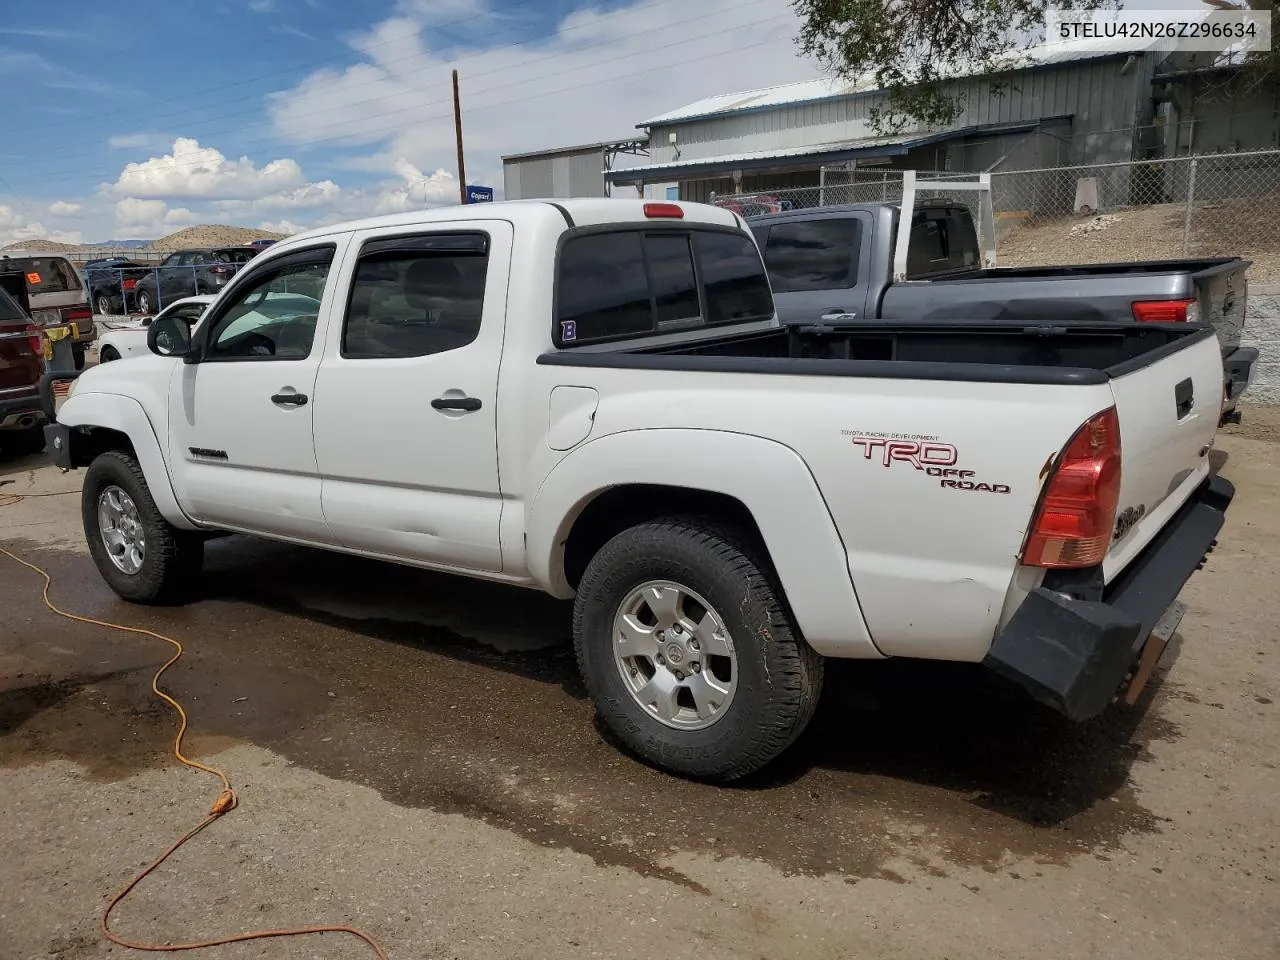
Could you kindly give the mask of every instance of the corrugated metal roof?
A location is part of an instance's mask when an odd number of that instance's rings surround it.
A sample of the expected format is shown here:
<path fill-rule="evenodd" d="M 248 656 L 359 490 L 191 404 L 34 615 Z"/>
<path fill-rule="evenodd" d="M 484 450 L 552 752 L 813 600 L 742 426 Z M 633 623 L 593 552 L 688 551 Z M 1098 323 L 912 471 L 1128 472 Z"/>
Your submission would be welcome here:
<path fill-rule="evenodd" d="M 851 81 L 825 78 L 708 97 L 638 124 L 639 128 L 669 124 L 730 114 L 812 102 L 874 92 L 877 88 L 872 73 Z M 1020 69 L 1149 52 L 1167 47 L 1168 41 L 1152 40 L 1136 49 L 1133 40 L 1121 37 L 1110 40 L 1064 41 L 1027 49 L 1010 57 L 1011 69 Z"/>
<path fill-rule="evenodd" d="M 950 130 L 862 138 L 773 150 L 757 151 L 636 166 L 605 171 L 606 178 L 612 182 L 629 182 L 628 175 L 645 174 L 647 180 L 652 181 L 648 174 L 678 173 L 697 168 L 731 168 L 811 156 L 836 155 L 842 158 L 901 155 L 916 147 L 972 135 L 976 133 L 1011 133 L 1034 129 L 1037 121 L 1012 124 L 972 126 Z"/>

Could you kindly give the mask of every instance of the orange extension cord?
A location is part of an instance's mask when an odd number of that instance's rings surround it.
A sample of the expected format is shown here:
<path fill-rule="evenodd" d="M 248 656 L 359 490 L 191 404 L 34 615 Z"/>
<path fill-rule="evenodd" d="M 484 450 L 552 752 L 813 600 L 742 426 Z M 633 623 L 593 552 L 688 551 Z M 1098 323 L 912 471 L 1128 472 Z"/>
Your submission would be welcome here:
<path fill-rule="evenodd" d="M 380 960 L 389 960 L 374 938 L 353 926 L 338 925 L 255 931 L 204 941 L 165 945 L 129 941 L 114 934 L 109 927 L 110 915 L 135 887 L 188 841 L 225 814 L 236 808 L 238 801 L 227 775 L 223 771 L 187 757 L 182 752 L 183 739 L 188 726 L 187 716 L 179 702 L 160 689 L 159 680 L 162 674 L 183 655 L 183 647 L 179 641 L 151 630 L 127 626 L 78 615 L 62 610 L 50 600 L 51 576 L 42 568 L 0 547 L 0 553 L 44 578 L 43 602 L 51 612 L 68 620 L 160 640 L 171 645 L 175 653 L 154 674 L 151 685 L 152 692 L 171 706 L 180 717 L 180 726 L 173 744 L 174 755 L 183 765 L 219 777 L 223 787 L 206 818 L 179 839 L 139 874 L 113 898 L 101 917 L 101 932 L 108 940 L 122 947 L 147 952 L 173 952 L 194 950 L 247 941 L 328 933 L 344 933 L 358 938 L 368 944 Z M 28 497 L 47 497 L 73 494 L 79 490 L 44 494 L 0 494 L 0 507 L 12 505 Z"/>

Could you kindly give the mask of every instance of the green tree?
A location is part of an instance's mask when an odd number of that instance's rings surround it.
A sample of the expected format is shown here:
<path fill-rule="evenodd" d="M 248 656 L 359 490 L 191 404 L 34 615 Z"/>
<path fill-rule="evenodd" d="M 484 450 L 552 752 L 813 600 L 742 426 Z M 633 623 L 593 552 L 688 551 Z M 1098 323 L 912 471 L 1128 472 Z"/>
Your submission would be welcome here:
<path fill-rule="evenodd" d="M 887 91 L 887 105 L 872 110 L 871 123 L 878 133 L 896 133 L 916 121 L 945 126 L 956 120 L 963 108 L 962 100 L 947 88 L 947 78 L 959 75 L 988 75 L 997 93 L 1004 84 L 990 75 L 1018 66 L 1024 48 L 1042 40 L 1046 9 L 1088 11 L 1120 5 L 1109 0 L 856 0 L 793 0 L 793 7 L 803 23 L 797 41 L 800 49 L 837 77 Z"/>

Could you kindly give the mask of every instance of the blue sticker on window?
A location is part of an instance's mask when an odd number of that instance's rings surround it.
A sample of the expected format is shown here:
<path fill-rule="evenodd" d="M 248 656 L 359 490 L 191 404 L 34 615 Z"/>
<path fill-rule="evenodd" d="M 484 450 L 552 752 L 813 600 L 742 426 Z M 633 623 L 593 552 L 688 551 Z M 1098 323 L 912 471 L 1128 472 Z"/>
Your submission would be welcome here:
<path fill-rule="evenodd" d="M 562 321 L 561 324 L 562 329 L 561 336 L 562 341 L 572 341 L 576 339 L 576 321 Z"/>

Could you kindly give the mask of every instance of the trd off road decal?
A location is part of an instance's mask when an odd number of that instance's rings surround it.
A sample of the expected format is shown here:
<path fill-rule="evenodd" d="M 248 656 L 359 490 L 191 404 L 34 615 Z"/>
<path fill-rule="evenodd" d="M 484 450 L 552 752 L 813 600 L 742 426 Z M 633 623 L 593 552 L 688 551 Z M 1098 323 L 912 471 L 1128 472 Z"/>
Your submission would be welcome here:
<path fill-rule="evenodd" d="M 959 453 L 954 445 L 940 441 L 938 437 L 926 435 L 843 430 L 842 434 L 867 459 L 886 469 L 904 464 L 938 480 L 941 487 L 946 489 L 1003 494 L 1010 494 L 1009 485 L 975 480 L 976 472 L 958 467 Z"/>

